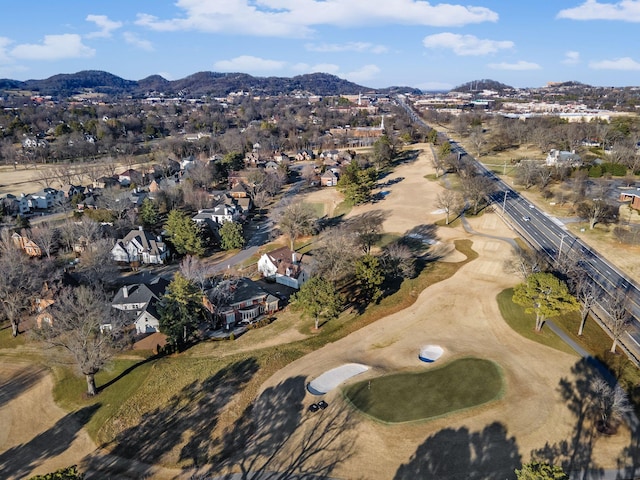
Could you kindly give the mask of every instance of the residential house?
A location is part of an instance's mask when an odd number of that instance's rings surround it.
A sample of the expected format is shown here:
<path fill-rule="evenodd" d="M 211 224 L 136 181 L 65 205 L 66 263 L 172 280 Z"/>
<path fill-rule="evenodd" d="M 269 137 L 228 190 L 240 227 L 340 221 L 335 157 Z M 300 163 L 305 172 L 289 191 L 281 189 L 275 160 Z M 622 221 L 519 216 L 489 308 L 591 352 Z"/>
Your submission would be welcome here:
<path fill-rule="evenodd" d="M 125 313 L 125 324 L 136 326 L 135 327 L 136 334 L 148 334 L 160 331 L 159 321 L 158 304 L 165 292 L 169 282 L 161 277 L 155 277 L 151 281 L 144 283 L 125 285 L 117 292 L 112 302 L 112 307 Z M 108 330 L 111 325 L 105 324 L 102 329 Z"/>
<path fill-rule="evenodd" d="M 47 187 L 35 193 L 27 195 L 26 197 L 28 204 L 31 209 L 42 210 L 47 210 L 56 205 L 61 205 L 64 201 L 64 192 L 49 187 Z"/>
<path fill-rule="evenodd" d="M 258 271 L 266 278 L 274 279 L 278 283 L 292 288 L 299 289 L 309 278 L 309 272 L 304 267 L 297 253 L 291 250 L 287 247 L 283 247 L 262 255 L 258 261 Z"/>
<path fill-rule="evenodd" d="M 578 167 L 582 165 L 582 160 L 580 156 L 573 151 L 562 151 L 554 149 L 551 149 L 546 159 L 546 166 L 565 166 Z"/>
<path fill-rule="evenodd" d="M 135 169 L 128 169 L 118 175 L 118 181 L 121 185 L 126 187 L 132 184 L 141 185 L 143 184 L 143 174 Z"/>
<path fill-rule="evenodd" d="M 295 160 L 298 161 L 307 161 L 312 160 L 316 157 L 315 156 L 312 150 L 305 149 L 299 150 L 298 150 L 295 156 Z"/>
<path fill-rule="evenodd" d="M 158 180 L 152 180 L 150 184 L 148 189 L 151 194 L 155 194 L 164 189 L 170 189 L 176 187 L 178 183 L 174 178 L 165 178 Z"/>
<path fill-rule="evenodd" d="M 208 219 L 209 219 L 220 225 L 224 222 L 229 221 L 239 222 L 242 218 L 242 214 L 235 204 L 229 201 L 225 201 L 211 208 L 199 210 L 197 215 L 191 218 L 197 223 L 201 223 Z"/>
<path fill-rule="evenodd" d="M 132 264 L 162 264 L 168 258 L 169 252 L 167 246 L 162 240 L 160 236 L 154 236 L 151 232 L 144 231 L 142 227 L 136 230 L 133 230 L 122 239 L 118 240 L 112 250 L 111 255 L 114 261 Z"/>
<path fill-rule="evenodd" d="M 241 277 L 233 286 L 232 297 L 228 304 L 224 306 L 216 308 L 209 303 L 205 302 L 205 306 L 222 322 L 224 328 L 228 329 L 239 323 L 251 323 L 264 314 L 269 314 L 278 310 L 279 306 L 279 299 L 261 288 L 259 284 L 245 277 Z"/>
<path fill-rule="evenodd" d="M 84 186 L 77 186 L 70 184 L 68 184 L 61 187 L 60 189 L 65 199 L 71 199 L 75 195 L 79 195 L 83 196 L 85 191 L 86 190 Z"/>
<path fill-rule="evenodd" d="M 14 216 L 20 215 L 24 215 L 30 212 L 30 208 L 28 200 L 24 194 L 18 197 L 12 194 L 7 194 L 2 200 L 5 211 L 8 214 Z"/>
<path fill-rule="evenodd" d="M 111 176 L 102 176 L 93 182 L 93 188 L 98 188 L 102 189 L 116 187 L 114 186 L 119 185 L 119 177 Z"/>
<path fill-rule="evenodd" d="M 25 252 L 28 256 L 33 257 L 40 257 L 42 254 L 41 248 L 37 244 L 31 240 L 25 235 L 15 232 L 11 237 L 15 246 L 19 248 Z"/>
<path fill-rule="evenodd" d="M 320 177 L 320 180 L 321 186 L 325 186 L 329 187 L 336 186 L 338 182 L 338 177 L 335 172 L 329 169 L 330 170 L 326 170 Z"/>

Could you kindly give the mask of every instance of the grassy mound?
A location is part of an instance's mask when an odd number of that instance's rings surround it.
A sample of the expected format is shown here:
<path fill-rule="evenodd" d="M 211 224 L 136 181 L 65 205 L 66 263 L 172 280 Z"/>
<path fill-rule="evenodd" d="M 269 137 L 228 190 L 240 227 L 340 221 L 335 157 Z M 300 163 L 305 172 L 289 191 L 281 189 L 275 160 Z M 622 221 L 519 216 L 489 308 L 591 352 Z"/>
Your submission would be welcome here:
<path fill-rule="evenodd" d="M 492 361 L 475 358 L 464 358 L 452 362 L 441 367 L 420 372 L 394 374 L 356 383 L 345 388 L 343 392 L 348 401 L 357 408 L 369 416 L 388 423 L 397 423 L 428 419 L 442 416 L 455 411 L 466 409 L 483 404 L 500 397 L 502 392 L 503 382 L 499 366 Z"/>

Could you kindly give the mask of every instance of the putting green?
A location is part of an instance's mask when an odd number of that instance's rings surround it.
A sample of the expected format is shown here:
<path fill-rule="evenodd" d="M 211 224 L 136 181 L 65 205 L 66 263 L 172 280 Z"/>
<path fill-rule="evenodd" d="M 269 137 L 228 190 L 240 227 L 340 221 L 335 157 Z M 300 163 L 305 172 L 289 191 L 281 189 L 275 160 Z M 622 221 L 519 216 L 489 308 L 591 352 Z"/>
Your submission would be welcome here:
<path fill-rule="evenodd" d="M 395 423 L 414 421 L 438 417 L 456 411 L 480 405 L 500 397 L 502 393 L 503 383 L 500 367 L 492 361 L 475 358 L 464 358 L 453 361 L 438 368 L 432 368 L 419 372 L 394 374 L 356 383 L 343 389 L 343 393 L 349 402 L 366 414 L 384 422 Z"/>

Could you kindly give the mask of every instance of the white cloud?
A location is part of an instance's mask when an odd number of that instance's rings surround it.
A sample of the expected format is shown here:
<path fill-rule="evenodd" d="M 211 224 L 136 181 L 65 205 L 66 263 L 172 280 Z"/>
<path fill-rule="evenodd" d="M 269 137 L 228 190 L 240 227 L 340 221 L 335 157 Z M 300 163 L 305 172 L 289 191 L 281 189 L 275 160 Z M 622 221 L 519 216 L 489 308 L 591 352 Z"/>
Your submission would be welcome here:
<path fill-rule="evenodd" d="M 567 65 L 574 65 L 579 63 L 580 61 L 580 53 L 576 51 L 567 51 L 565 54 L 565 58 L 562 63 L 563 63 Z"/>
<path fill-rule="evenodd" d="M 122 27 L 122 22 L 114 21 L 110 20 L 107 16 L 103 15 L 95 15 L 89 14 L 85 20 L 91 22 L 95 23 L 100 29 L 99 31 L 93 32 L 86 35 L 86 38 L 109 37 L 111 36 L 112 31 Z"/>
<path fill-rule="evenodd" d="M 64 34 L 60 35 L 45 35 L 42 44 L 19 44 L 10 51 L 11 56 L 19 59 L 36 60 L 57 60 L 69 58 L 91 57 L 95 54 L 95 50 L 83 44 L 80 35 L 74 34 Z"/>
<path fill-rule="evenodd" d="M 286 66 L 286 62 L 283 61 L 271 60 L 248 55 L 242 55 L 229 60 L 222 60 L 214 63 L 214 68 L 221 71 L 232 72 L 251 72 L 274 71 L 281 70 Z"/>
<path fill-rule="evenodd" d="M 486 22 L 497 22 L 498 14 L 489 8 L 448 4 L 433 5 L 423 0 L 396 0 L 392 2 L 373 2 L 367 0 L 182 0 L 177 0 L 176 6 L 184 12 L 177 18 L 163 19 L 145 13 L 139 14 L 136 24 L 160 31 L 194 30 L 205 32 L 222 32 L 261 36 L 288 37 L 302 37 L 310 35 L 316 26 L 325 25 L 345 27 L 382 25 L 457 26 Z"/>
<path fill-rule="evenodd" d="M 589 68 L 599 70 L 615 70 L 632 71 L 636 71 L 640 70 L 640 63 L 636 61 L 629 57 L 625 57 L 612 60 L 594 61 L 589 63 Z"/>
<path fill-rule="evenodd" d="M 129 44 L 146 51 L 153 51 L 154 49 L 152 44 L 150 41 L 142 39 L 137 35 L 131 32 L 124 32 L 123 35 L 124 40 Z"/>
<path fill-rule="evenodd" d="M 338 74 L 338 76 L 343 77 L 350 81 L 358 83 L 368 81 L 374 79 L 380 72 L 380 68 L 373 64 L 369 64 L 362 67 L 356 70 L 342 74 L 344 75 Z"/>
<path fill-rule="evenodd" d="M 586 0 L 583 4 L 576 7 L 562 10 L 557 14 L 557 18 L 577 20 L 616 20 L 632 22 L 640 22 L 640 0 L 623 0 L 613 3 L 600 3 L 596 0 Z"/>
<path fill-rule="evenodd" d="M 334 53 L 351 51 L 352 52 L 370 53 L 379 54 L 386 53 L 389 51 L 388 47 L 382 45 L 378 45 L 366 42 L 350 42 L 342 44 L 306 44 L 305 48 L 309 51 L 327 53 Z"/>
<path fill-rule="evenodd" d="M 12 42 L 9 38 L 4 37 L 0 37 L 0 64 L 5 63 L 10 63 L 11 59 L 8 53 L 7 48 Z"/>
<path fill-rule="evenodd" d="M 472 35 L 463 35 L 446 32 L 428 36 L 423 39 L 423 45 L 427 48 L 440 48 L 451 49 L 455 54 L 460 56 L 485 55 L 496 52 L 502 49 L 509 49 L 514 47 L 513 41 L 498 41 L 486 39 L 480 39 Z"/>
<path fill-rule="evenodd" d="M 532 62 L 523 61 L 519 61 L 515 63 L 509 63 L 505 62 L 499 63 L 492 63 L 488 65 L 490 68 L 498 70 L 525 71 L 528 70 L 537 70 L 541 69 L 541 66 L 537 64 Z"/>

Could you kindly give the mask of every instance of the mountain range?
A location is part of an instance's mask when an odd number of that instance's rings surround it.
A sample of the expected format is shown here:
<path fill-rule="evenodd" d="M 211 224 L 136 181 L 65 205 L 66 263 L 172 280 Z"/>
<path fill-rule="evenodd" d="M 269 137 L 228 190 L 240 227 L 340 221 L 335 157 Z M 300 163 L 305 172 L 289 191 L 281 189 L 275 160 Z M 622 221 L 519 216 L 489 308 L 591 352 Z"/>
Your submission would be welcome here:
<path fill-rule="evenodd" d="M 0 79 L 0 94 L 24 94 L 50 96 L 65 98 L 82 93 L 92 92 L 116 96 L 142 97 L 152 95 L 198 97 L 206 95 L 221 97 L 237 91 L 246 91 L 256 95 L 273 95 L 298 93 L 321 95 L 357 94 L 373 91 L 380 93 L 420 93 L 420 90 L 409 87 L 390 87 L 382 89 L 374 89 L 354 83 L 326 73 L 316 73 L 301 75 L 289 78 L 283 77 L 256 77 L 242 73 L 199 72 L 178 80 L 170 81 L 158 75 L 154 75 L 137 81 L 127 80 L 107 72 L 91 70 L 68 74 L 58 74 L 46 79 L 21 81 L 8 79 Z"/>

